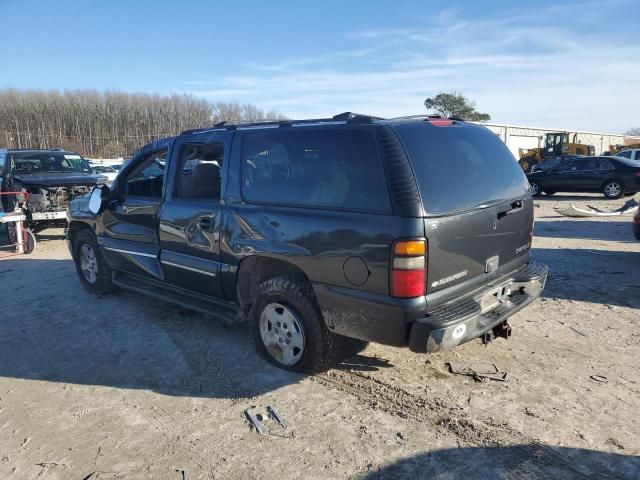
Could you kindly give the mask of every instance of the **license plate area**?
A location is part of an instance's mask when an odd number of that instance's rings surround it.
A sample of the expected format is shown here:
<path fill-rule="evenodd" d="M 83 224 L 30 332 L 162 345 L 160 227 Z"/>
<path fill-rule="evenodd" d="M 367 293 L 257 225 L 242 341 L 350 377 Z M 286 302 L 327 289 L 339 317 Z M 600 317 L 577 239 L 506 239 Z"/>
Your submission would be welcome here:
<path fill-rule="evenodd" d="M 511 292 L 509 283 L 503 285 L 496 287 L 484 294 L 481 300 L 480 307 L 481 305 L 481 312 L 484 313 L 493 309 L 502 303 L 508 301 L 508 297 Z"/>

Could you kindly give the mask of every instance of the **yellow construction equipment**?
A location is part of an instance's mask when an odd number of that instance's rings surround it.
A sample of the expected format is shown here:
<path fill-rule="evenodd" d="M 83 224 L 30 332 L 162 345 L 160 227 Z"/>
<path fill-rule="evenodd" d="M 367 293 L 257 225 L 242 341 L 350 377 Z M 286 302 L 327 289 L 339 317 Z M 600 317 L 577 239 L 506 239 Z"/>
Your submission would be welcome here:
<path fill-rule="evenodd" d="M 519 163 L 522 168 L 525 172 L 529 172 L 533 165 L 541 163 L 549 159 L 563 155 L 581 155 L 590 156 L 594 155 L 595 151 L 593 146 L 579 143 L 577 140 L 577 133 L 572 134 L 571 142 L 569 132 L 552 132 L 545 135 L 544 147 L 525 149 L 519 149 L 519 154 L 520 158 Z"/>
<path fill-rule="evenodd" d="M 615 145 L 609 145 L 609 149 L 608 154 L 612 156 L 621 151 L 629 149 L 639 149 L 640 147 L 640 143 L 632 143 L 634 144 L 619 145 L 621 144 Z"/>

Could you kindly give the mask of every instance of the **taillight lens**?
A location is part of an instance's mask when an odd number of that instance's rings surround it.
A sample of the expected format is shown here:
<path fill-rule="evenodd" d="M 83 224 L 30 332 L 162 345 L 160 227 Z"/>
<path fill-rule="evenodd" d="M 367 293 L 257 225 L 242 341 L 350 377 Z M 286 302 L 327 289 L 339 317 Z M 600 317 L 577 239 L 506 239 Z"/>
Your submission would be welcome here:
<path fill-rule="evenodd" d="M 449 119 L 436 117 L 430 117 L 427 119 L 429 123 L 435 126 L 441 126 L 439 127 L 453 125 L 453 121 Z"/>
<path fill-rule="evenodd" d="M 406 298 L 412 298 L 424 295 L 427 276 L 426 270 L 427 260 L 427 244 L 425 240 L 411 240 L 409 241 L 400 241 L 395 243 L 393 252 L 391 278 L 391 295 L 395 297 Z"/>

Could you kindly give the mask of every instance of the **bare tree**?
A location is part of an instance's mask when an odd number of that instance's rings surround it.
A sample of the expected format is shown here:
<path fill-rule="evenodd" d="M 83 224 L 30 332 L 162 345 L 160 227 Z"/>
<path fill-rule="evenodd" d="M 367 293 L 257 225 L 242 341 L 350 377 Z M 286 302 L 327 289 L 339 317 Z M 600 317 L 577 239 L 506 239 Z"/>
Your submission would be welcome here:
<path fill-rule="evenodd" d="M 211 103 L 203 99 L 188 95 L 175 94 L 168 96 L 113 91 L 77 90 L 60 92 L 7 89 L 1 89 L 0 94 L 0 148 L 64 148 L 76 151 L 90 157 L 111 157 L 129 154 L 144 144 L 157 139 L 174 135 L 188 129 L 208 126 L 223 120 L 236 122 L 245 120 L 280 119 L 285 117 L 274 111 L 264 111 L 250 104 L 242 104 L 235 101 Z"/>

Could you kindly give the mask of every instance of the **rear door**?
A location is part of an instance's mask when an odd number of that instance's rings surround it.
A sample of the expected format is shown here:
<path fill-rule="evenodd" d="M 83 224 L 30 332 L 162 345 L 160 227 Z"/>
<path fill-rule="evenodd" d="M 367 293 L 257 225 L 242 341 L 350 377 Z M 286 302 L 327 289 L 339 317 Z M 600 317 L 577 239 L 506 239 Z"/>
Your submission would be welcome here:
<path fill-rule="evenodd" d="M 528 183 L 516 160 L 501 140 L 486 128 L 458 122 L 430 124 L 427 120 L 400 124 L 395 128 L 404 144 L 415 174 L 424 207 L 425 235 L 428 241 L 428 270 L 427 293 L 435 293 L 451 287 L 463 289 L 477 285 L 514 270 L 528 261 L 533 218 L 533 204 L 528 192 Z"/>
<path fill-rule="evenodd" d="M 166 199 L 161 209 L 159 231 L 161 251 L 160 259 L 165 280 L 179 287 L 212 297 L 223 297 L 220 276 L 220 229 L 224 204 L 222 200 L 232 133 L 225 131 L 219 131 L 204 136 L 182 137 L 174 148 L 171 163 L 170 180 L 167 184 Z"/>
<path fill-rule="evenodd" d="M 601 191 L 602 187 L 606 180 L 610 178 L 614 169 L 613 165 L 605 158 L 590 158 L 590 159 L 583 161 L 589 164 L 590 168 L 584 171 L 583 170 L 584 180 L 584 191 L 597 192 Z"/>

